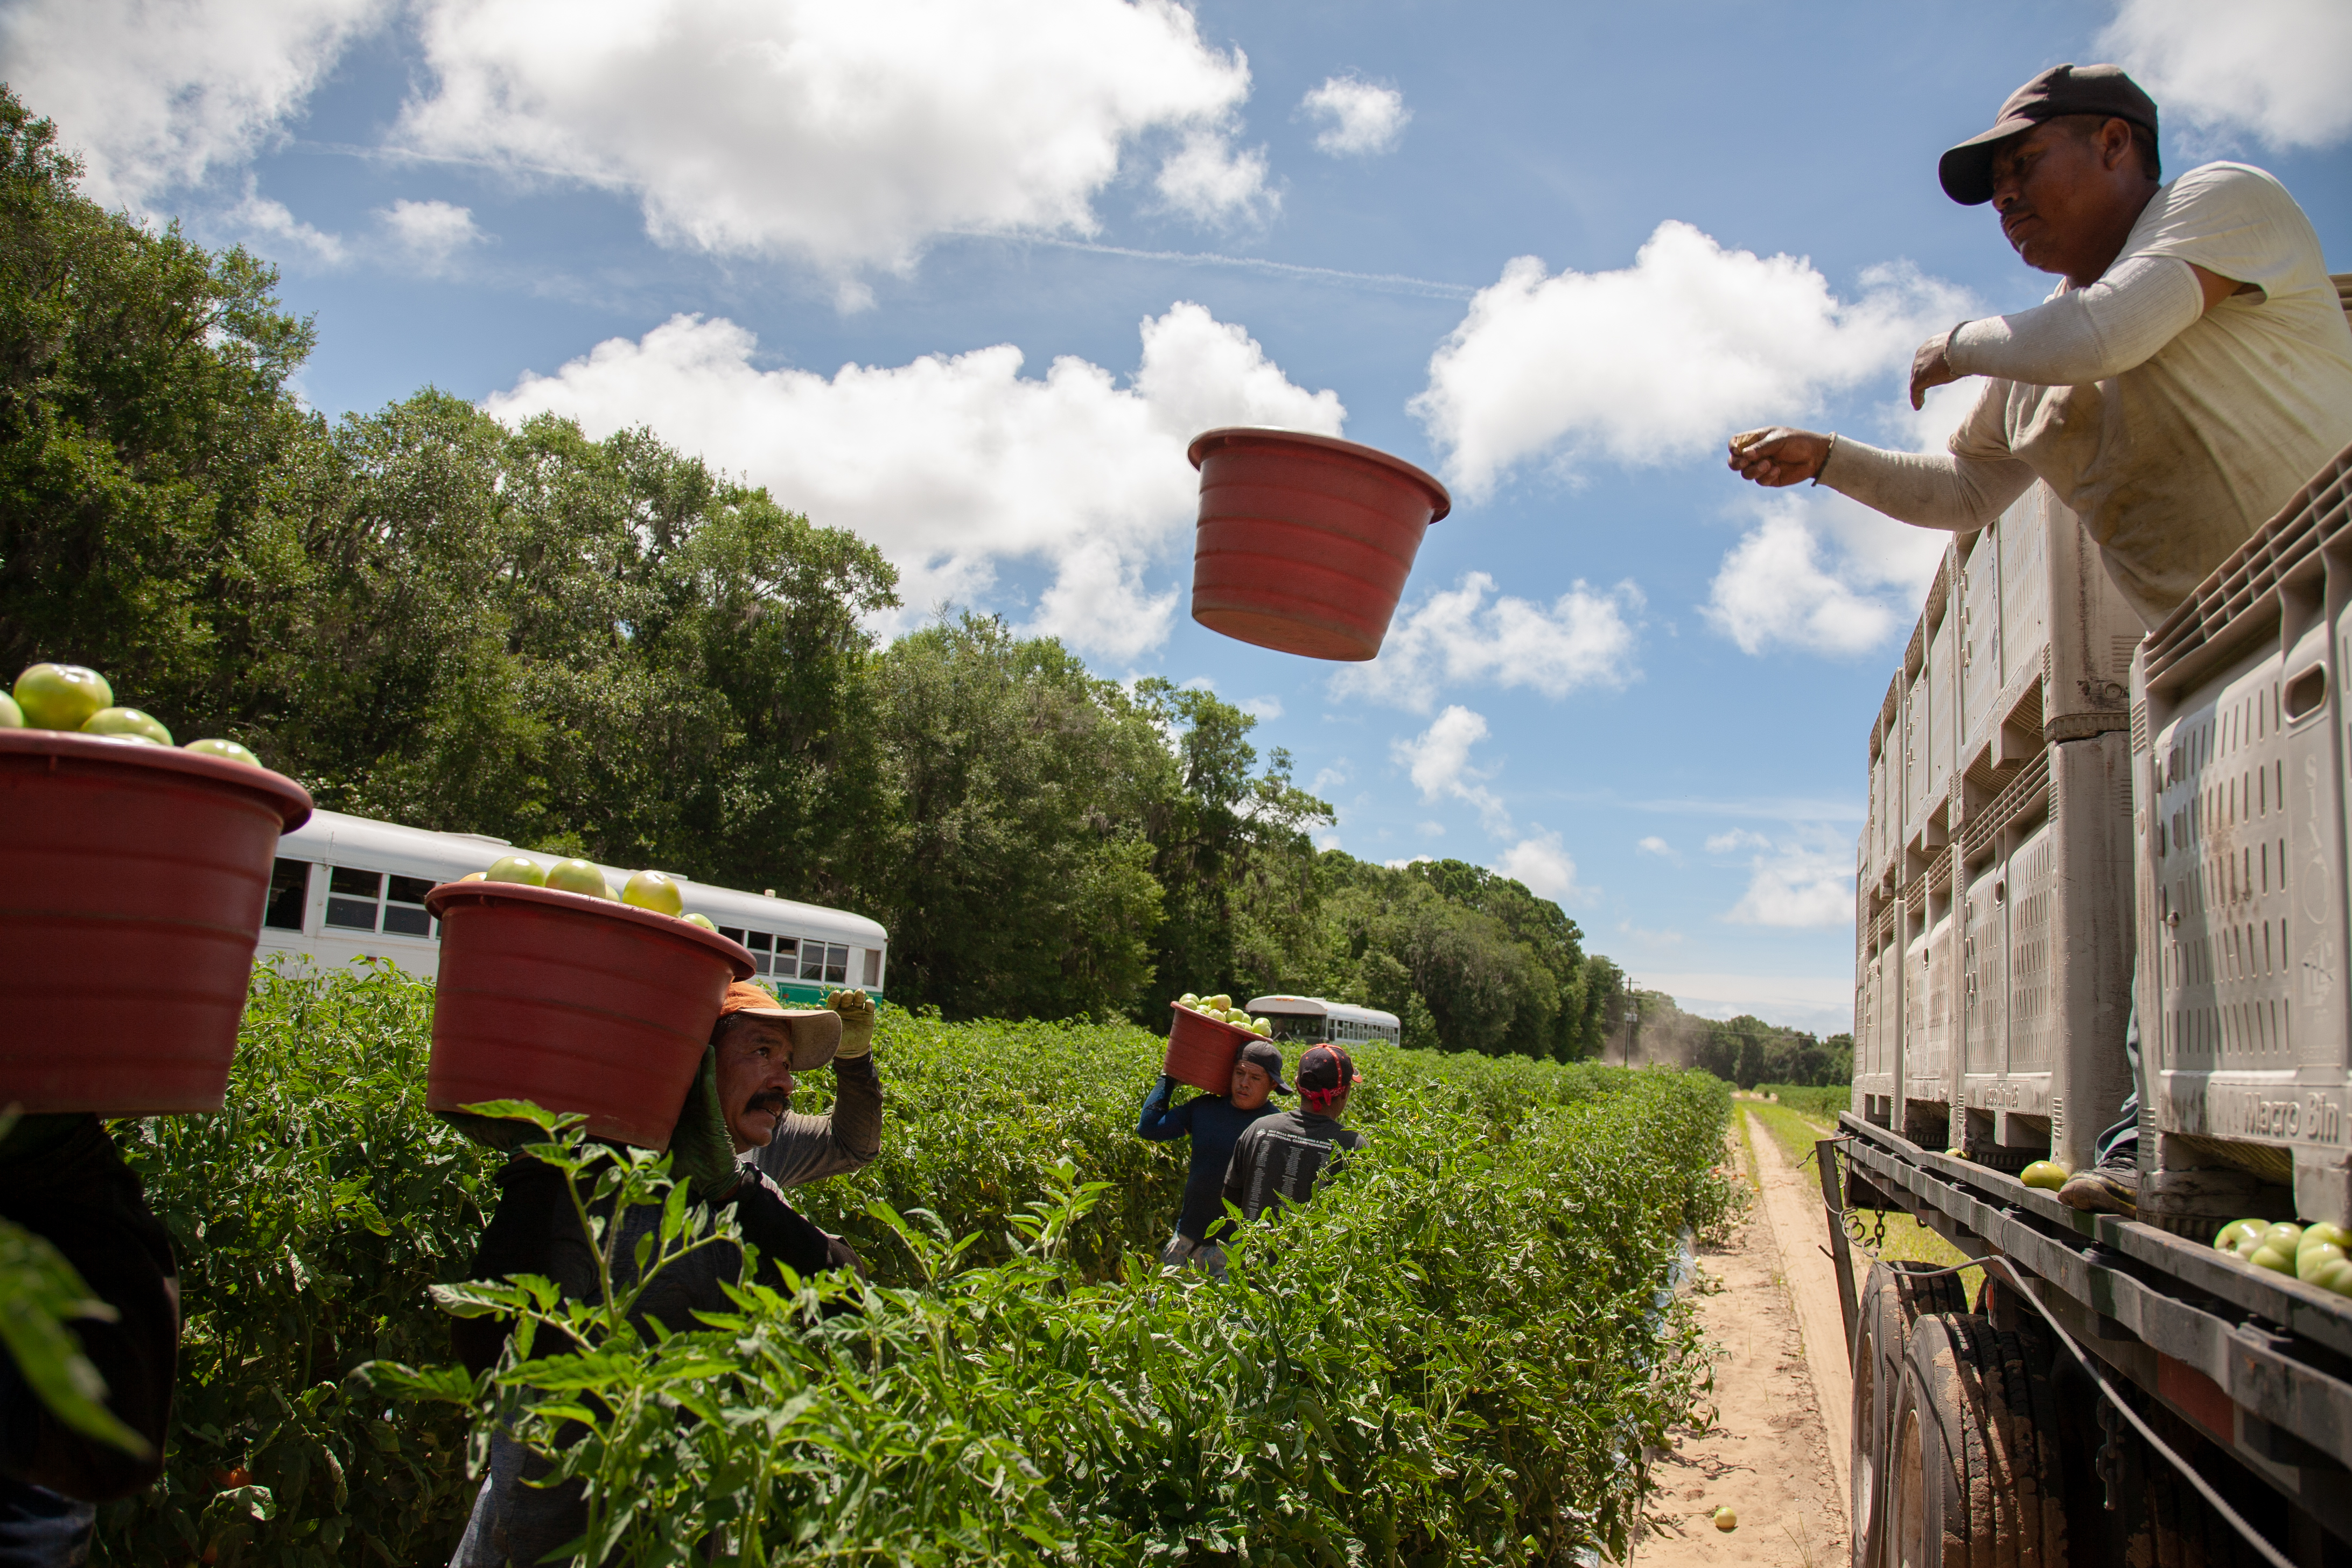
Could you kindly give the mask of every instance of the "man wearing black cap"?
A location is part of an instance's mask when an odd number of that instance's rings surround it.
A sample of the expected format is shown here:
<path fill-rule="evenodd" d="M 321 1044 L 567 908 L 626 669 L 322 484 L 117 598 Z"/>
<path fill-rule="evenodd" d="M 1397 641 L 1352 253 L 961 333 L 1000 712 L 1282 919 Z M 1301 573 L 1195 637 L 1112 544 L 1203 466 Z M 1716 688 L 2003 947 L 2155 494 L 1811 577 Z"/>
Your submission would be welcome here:
<path fill-rule="evenodd" d="M 1144 1102 L 1138 1131 L 1145 1139 L 1163 1142 L 1189 1136 L 1192 1142 L 1190 1169 L 1175 1232 L 1161 1255 L 1162 1266 L 1178 1267 L 1190 1262 L 1219 1274 L 1223 1257 L 1214 1245 L 1213 1233 L 1222 1228 L 1222 1185 L 1236 1143 L 1248 1127 L 1275 1112 L 1269 1096 L 1293 1092 L 1284 1081 L 1281 1050 L 1269 1040 L 1254 1040 L 1243 1045 L 1235 1059 L 1229 1095 L 1201 1094 L 1178 1106 L 1171 1104 L 1175 1080 L 1163 1074 Z"/>
<path fill-rule="evenodd" d="M 1993 205 L 2004 236 L 2027 265 L 2063 279 L 2043 305 L 2012 315 L 1966 321 L 1919 347 L 1910 380 L 1914 408 L 1929 388 L 1971 375 L 1984 378 L 1973 408 L 1942 456 L 1886 452 L 1845 437 L 1776 427 L 1733 437 L 1730 467 L 1752 481 L 1777 488 L 1812 479 L 1905 522 L 1962 531 L 1986 527 L 2038 477 L 2081 519 L 2121 593 L 2151 627 L 2352 439 L 2352 335 L 2309 219 L 2274 177 L 2244 164 L 2215 162 L 2160 184 L 2155 103 L 2118 67 L 2064 65 L 2042 72 L 2009 98 L 1992 127 L 1942 154 L 1940 183 L 1957 203 Z"/>
<path fill-rule="evenodd" d="M 1930 388 L 1972 375 L 1983 380 L 1970 412 L 1941 456 L 1884 451 L 1845 437 L 1779 427 L 1733 437 L 1729 467 L 1756 483 L 1777 488 L 1812 479 L 1906 523 L 1962 531 L 1987 527 L 2038 478 L 2080 519 L 2120 593 L 2151 629 L 2352 439 L 2352 333 L 2309 219 L 2273 176 L 2243 164 L 2214 162 L 2160 184 L 2157 105 L 2118 67 L 2063 65 L 2042 72 L 2010 97 L 1990 128 L 1943 153 L 1938 178 L 1956 203 L 1993 205 L 2004 236 L 2026 265 L 2062 278 L 2043 305 L 2009 316 L 1965 321 L 1919 346 L 1909 382 L 1915 409 Z M 2073 1174 L 2059 1195 L 2077 1209 L 2136 1212 L 2137 1088 L 2100 1139 L 2095 1166 Z M 2136 1084 L 2140 1070 L 2135 1019 L 2123 1041 Z"/>
<path fill-rule="evenodd" d="M 1361 1078 L 1347 1051 L 1336 1045 L 1318 1045 L 1302 1055 L 1297 1081 L 1303 1109 L 1264 1118 L 1245 1131 L 1237 1143 L 1223 1185 L 1222 1197 L 1253 1220 L 1277 1201 L 1302 1205 L 1311 1200 L 1319 1179 L 1338 1170 L 1345 1152 L 1363 1147 L 1365 1135 L 1340 1125 L 1350 1092 Z"/>

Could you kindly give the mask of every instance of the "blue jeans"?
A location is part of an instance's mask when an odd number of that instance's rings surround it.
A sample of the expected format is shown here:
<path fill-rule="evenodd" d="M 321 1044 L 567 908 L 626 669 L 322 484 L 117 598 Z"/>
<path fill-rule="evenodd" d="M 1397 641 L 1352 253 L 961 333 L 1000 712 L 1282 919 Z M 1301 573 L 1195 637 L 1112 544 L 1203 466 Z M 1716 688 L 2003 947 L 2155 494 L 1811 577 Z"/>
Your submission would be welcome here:
<path fill-rule="evenodd" d="M 2137 963 L 2133 981 L 2132 999 L 2124 1038 L 2124 1047 L 2133 1086 L 2120 1110 L 2118 1121 L 2102 1132 L 2095 1148 L 2096 1166 L 2123 1165 L 2137 1168 L 2143 1064 L 2137 1018 Z"/>
<path fill-rule="evenodd" d="M 0 1568 L 80 1568 L 89 1562 L 96 1508 L 37 1486 L 0 1478 Z"/>

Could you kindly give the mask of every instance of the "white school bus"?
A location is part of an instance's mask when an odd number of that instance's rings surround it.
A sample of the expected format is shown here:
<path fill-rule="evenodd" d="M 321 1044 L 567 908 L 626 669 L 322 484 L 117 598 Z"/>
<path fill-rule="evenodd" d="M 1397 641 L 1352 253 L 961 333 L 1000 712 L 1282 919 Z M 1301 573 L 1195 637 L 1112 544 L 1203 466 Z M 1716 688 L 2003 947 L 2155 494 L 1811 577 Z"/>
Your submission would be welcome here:
<path fill-rule="evenodd" d="M 423 902 L 431 887 L 482 870 L 514 848 L 505 840 L 480 835 L 436 832 L 320 809 L 302 826 L 280 837 L 258 952 L 301 953 L 324 969 L 366 958 L 388 959 L 410 973 L 431 979 L 437 971 L 438 932 Z M 699 913 L 751 952 L 761 981 L 789 999 L 813 1004 L 833 990 L 855 985 L 881 997 L 887 960 L 887 932 L 877 922 L 854 913 L 678 878 L 686 913 Z M 600 865 L 608 883 L 619 888 L 631 871 Z"/>

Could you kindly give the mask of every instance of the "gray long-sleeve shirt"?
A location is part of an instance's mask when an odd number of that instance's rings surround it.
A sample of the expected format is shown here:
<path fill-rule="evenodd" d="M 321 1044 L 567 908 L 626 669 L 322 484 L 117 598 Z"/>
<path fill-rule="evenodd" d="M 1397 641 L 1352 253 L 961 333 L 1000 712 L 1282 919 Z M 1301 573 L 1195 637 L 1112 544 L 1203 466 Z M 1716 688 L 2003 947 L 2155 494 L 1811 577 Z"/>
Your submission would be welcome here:
<path fill-rule="evenodd" d="M 786 1188 L 858 1170 L 879 1153 L 882 1089 L 872 1056 L 834 1061 L 836 1092 L 835 1104 L 825 1116 L 789 1113 L 782 1118 L 770 1142 L 753 1153 L 754 1164 L 778 1186 Z"/>

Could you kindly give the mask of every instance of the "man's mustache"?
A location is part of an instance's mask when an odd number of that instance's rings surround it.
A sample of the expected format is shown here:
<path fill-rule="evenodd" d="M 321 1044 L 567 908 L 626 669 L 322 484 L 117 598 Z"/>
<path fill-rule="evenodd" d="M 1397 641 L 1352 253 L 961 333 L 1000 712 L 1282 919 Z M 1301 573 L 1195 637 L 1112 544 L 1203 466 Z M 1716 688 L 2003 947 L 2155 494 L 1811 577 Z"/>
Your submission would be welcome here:
<path fill-rule="evenodd" d="M 780 1117 L 789 1110 L 792 1096 L 788 1091 L 769 1089 L 754 1094 L 746 1104 L 746 1110 L 769 1110 Z"/>

